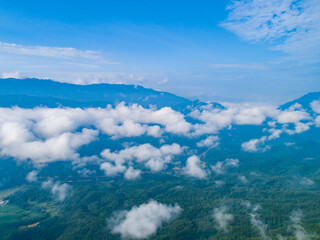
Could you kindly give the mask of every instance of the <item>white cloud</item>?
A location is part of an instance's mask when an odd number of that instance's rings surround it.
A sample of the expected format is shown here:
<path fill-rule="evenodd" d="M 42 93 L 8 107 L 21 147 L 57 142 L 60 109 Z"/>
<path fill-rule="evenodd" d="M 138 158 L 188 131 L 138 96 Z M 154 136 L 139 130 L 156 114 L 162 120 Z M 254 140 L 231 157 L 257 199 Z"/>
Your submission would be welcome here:
<path fill-rule="evenodd" d="M 134 168 L 130 166 L 125 173 L 124 177 L 129 180 L 134 180 L 138 178 L 138 176 L 139 178 L 141 174 L 141 170 L 134 169 Z"/>
<path fill-rule="evenodd" d="M 150 168 L 153 171 L 159 171 L 164 169 L 168 163 L 170 163 L 175 156 L 180 155 L 185 149 L 178 144 L 174 143 L 170 145 L 164 145 L 159 148 L 157 148 L 149 144 L 144 144 L 136 146 L 126 148 L 120 151 L 116 152 L 111 152 L 110 149 L 106 149 L 100 154 L 103 158 L 109 161 L 101 164 L 101 169 L 104 170 L 107 176 L 113 176 L 119 173 L 125 172 L 126 168 L 123 164 L 136 162 L 139 163 L 144 163 L 146 167 Z"/>
<path fill-rule="evenodd" d="M 319 127 L 320 127 L 320 116 L 318 116 L 314 119 L 316 120 L 314 121 L 316 126 Z"/>
<path fill-rule="evenodd" d="M 0 153 L 3 156 L 10 156 L 20 160 L 25 160 L 30 159 L 35 164 L 41 164 L 56 161 L 74 160 L 80 158 L 76 151 L 78 148 L 95 140 L 97 135 L 97 131 L 88 129 L 83 129 L 81 132 L 75 133 L 66 132 L 58 136 L 49 138 L 45 140 L 38 139 L 32 134 L 24 124 L 16 122 L 6 122 L 0 126 L 0 144 L 1 148 Z"/>
<path fill-rule="evenodd" d="M 268 140 L 271 140 L 279 138 L 280 136 L 283 132 L 282 130 L 278 129 L 277 129 L 272 128 L 268 131 L 272 134 L 268 136 Z"/>
<path fill-rule="evenodd" d="M 304 178 L 300 179 L 299 184 L 303 186 L 311 186 L 315 184 L 316 183 L 312 180 L 306 177 L 302 177 Z"/>
<path fill-rule="evenodd" d="M 226 183 L 224 181 L 218 180 L 216 182 L 215 180 L 215 185 L 216 187 L 220 187 L 224 185 Z"/>
<path fill-rule="evenodd" d="M 194 155 L 190 157 L 187 160 L 186 166 L 183 169 L 184 173 L 189 176 L 195 177 L 201 179 L 203 179 L 207 177 L 207 172 L 203 169 L 201 167 L 201 162 L 199 158 L 196 156 Z"/>
<path fill-rule="evenodd" d="M 86 168 L 83 168 L 78 170 L 77 169 L 77 173 L 82 176 L 85 177 L 87 177 L 96 173 L 96 172 L 95 170 L 91 170 Z"/>
<path fill-rule="evenodd" d="M 266 117 L 274 117 L 277 115 L 278 111 L 271 107 L 267 106 L 253 106 L 249 104 L 225 104 L 227 108 L 223 109 L 210 108 L 202 109 L 196 109 L 190 113 L 190 116 L 205 123 L 203 124 L 195 124 L 193 128 L 195 129 L 193 134 L 197 136 L 205 134 L 215 134 L 220 130 L 224 128 L 230 127 L 234 124 L 235 125 L 261 125 L 265 121 Z"/>
<path fill-rule="evenodd" d="M 27 174 L 26 179 L 28 182 L 35 182 L 37 181 L 37 177 L 38 171 L 34 170 L 32 171 L 31 171 Z"/>
<path fill-rule="evenodd" d="M 268 146 L 264 147 L 260 146 L 268 139 L 266 138 L 268 137 L 264 136 L 259 139 L 251 139 L 250 141 L 242 143 L 241 148 L 242 146 L 243 151 L 251 152 L 264 151 L 268 149 L 269 148 Z"/>
<path fill-rule="evenodd" d="M 207 106 L 192 111 L 191 116 L 203 122 L 192 125 L 191 123 L 187 122 L 184 115 L 167 107 L 158 110 L 144 108 L 136 104 L 129 106 L 122 103 L 115 107 L 107 106 L 107 108 L 88 108 L 84 109 L 76 108 L 36 108 L 32 109 L 10 108 L 0 108 L 0 156 L 12 157 L 18 160 L 30 160 L 35 164 L 43 164 L 49 162 L 71 160 L 76 162 L 79 158 L 78 149 L 84 145 L 88 144 L 97 139 L 99 132 L 109 135 L 114 139 L 125 137 L 136 137 L 146 135 L 159 138 L 167 133 L 181 135 L 189 137 L 197 137 L 203 134 L 216 133 L 225 128 L 230 128 L 234 125 L 242 125 L 247 124 L 260 125 L 268 118 L 273 118 L 272 129 L 266 130 L 271 134 L 242 144 L 243 150 L 250 151 L 266 150 L 265 142 L 277 138 L 284 132 L 290 134 L 300 133 L 309 130 L 312 124 L 319 126 L 320 118 L 312 119 L 310 115 L 301 109 L 297 111 L 282 111 L 264 106 L 254 106 L 246 104 L 227 104 L 225 109 L 215 109 Z M 165 168 L 167 163 L 171 161 L 171 157 L 160 158 L 156 155 L 148 160 L 144 160 L 145 166 L 155 171 Z M 112 166 L 108 162 L 103 168 L 109 176 L 119 173 L 123 173 L 127 170 L 120 165 Z M 216 146 L 218 142 L 218 136 L 210 136 L 196 143 L 200 146 Z M 281 130 L 275 128 L 282 124 Z"/>
<path fill-rule="evenodd" d="M 165 78 L 159 81 L 158 82 L 159 85 L 163 85 L 167 83 L 168 82 L 168 78 Z"/>
<path fill-rule="evenodd" d="M 147 238 L 156 233 L 157 229 L 165 223 L 169 222 L 175 218 L 180 214 L 182 210 L 177 204 L 174 206 L 162 204 L 152 200 L 145 204 L 141 204 L 141 205 L 137 207 L 133 207 L 130 211 L 122 211 L 115 214 L 114 217 L 109 220 L 109 226 L 113 234 L 120 234 L 122 238 L 142 239 Z"/>
<path fill-rule="evenodd" d="M 191 124 L 185 121 L 184 115 L 169 108 L 164 108 L 157 110 L 146 109 L 138 105 L 127 106 L 120 104 L 115 108 L 109 107 L 105 109 L 97 108 L 89 108 L 85 109 L 75 108 L 36 108 L 32 109 L 10 108 L 0 108 L 0 155 L 13 157 L 19 160 L 25 160 L 29 159 L 38 164 L 60 160 L 77 160 L 80 156 L 75 152 L 78 148 L 95 140 L 98 134 L 99 130 L 110 135 L 114 138 L 140 136 L 146 134 L 155 137 L 159 137 L 165 132 L 177 134 L 188 134 L 191 128 Z M 152 169 L 157 167 L 152 164 L 155 160 L 154 158 L 149 164 Z M 84 127 L 97 127 L 98 130 L 90 129 Z M 161 167 L 160 162 L 155 162 L 160 169 Z"/>
<path fill-rule="evenodd" d="M 290 228 L 293 232 L 297 240 L 307 240 L 311 239 L 309 235 L 303 227 L 302 228 L 301 222 L 302 218 L 302 214 L 301 210 L 295 210 L 297 211 L 293 211 L 290 216 L 290 219 L 292 223 L 292 225 Z"/>
<path fill-rule="evenodd" d="M 285 142 L 284 144 L 289 147 L 290 146 L 294 146 L 295 144 L 295 142 Z"/>
<path fill-rule="evenodd" d="M 18 71 L 14 71 L 10 72 L 6 72 L 2 73 L 1 78 L 12 78 L 21 79 L 27 77 L 23 74 L 22 74 Z"/>
<path fill-rule="evenodd" d="M 314 100 L 310 105 L 312 109 L 315 113 L 320 114 L 320 101 Z"/>
<path fill-rule="evenodd" d="M 106 118 L 101 120 L 99 124 L 99 128 L 106 134 L 114 136 L 114 138 L 127 137 L 135 137 L 143 135 L 146 131 L 146 127 L 142 126 L 138 123 L 136 123 L 131 120 L 124 120 L 122 124 L 121 125 L 117 125 L 114 120 L 115 119 L 110 118 Z"/>
<path fill-rule="evenodd" d="M 229 213 L 227 213 L 228 209 L 224 206 L 222 206 L 222 207 L 214 209 L 213 216 L 218 226 L 218 228 L 225 230 L 227 230 L 228 227 L 231 221 L 233 221 L 233 215 Z"/>
<path fill-rule="evenodd" d="M 239 180 L 244 184 L 247 184 L 249 182 L 245 176 L 239 176 Z"/>
<path fill-rule="evenodd" d="M 253 69 L 255 70 L 260 69 L 264 69 L 265 67 L 265 66 L 257 64 L 210 64 L 209 67 L 215 69 Z"/>
<path fill-rule="evenodd" d="M 200 147 L 208 147 L 213 148 L 218 146 L 219 144 L 219 137 L 217 136 L 210 136 L 205 139 L 204 139 L 197 143 L 197 146 Z"/>
<path fill-rule="evenodd" d="M 192 132 L 188 135 L 193 136 L 199 136 L 205 134 L 216 134 L 221 130 L 225 128 L 230 129 L 235 125 L 261 125 L 266 123 L 266 119 L 268 119 L 267 123 L 270 129 L 263 129 L 271 134 L 268 136 L 263 136 L 257 139 L 253 139 L 241 145 L 245 151 L 252 151 L 265 150 L 269 148 L 268 146 L 264 147 L 262 146 L 266 141 L 270 141 L 280 137 L 281 133 L 296 134 L 304 132 L 310 129 L 310 126 L 314 124 L 319 127 L 320 118 L 313 119 L 304 109 L 296 105 L 287 110 L 282 111 L 270 106 L 263 106 L 247 104 L 231 104 L 225 103 L 225 109 L 218 109 L 206 106 L 195 109 L 189 114 L 192 117 L 203 122 L 192 125 Z M 280 129 L 276 129 L 278 125 Z"/>
<path fill-rule="evenodd" d="M 64 183 L 62 184 L 58 182 L 54 183 L 51 179 L 47 181 L 42 183 L 42 188 L 50 191 L 53 197 L 58 201 L 64 201 L 71 193 L 72 187 L 68 184 Z"/>
<path fill-rule="evenodd" d="M 103 60 L 103 57 L 98 53 L 93 51 L 85 50 L 81 50 L 69 47 L 58 47 L 36 46 L 25 46 L 12 43 L 8 43 L 0 42 L 0 52 L 4 52 L 12 54 L 23 55 L 36 56 L 56 58 L 69 59 L 76 59 L 99 60 Z M 107 61 L 104 62 L 107 63 Z"/>
<path fill-rule="evenodd" d="M 157 138 L 160 138 L 162 135 L 164 131 L 159 127 L 161 126 L 155 125 L 153 126 L 149 126 L 147 129 L 147 135 Z"/>
<path fill-rule="evenodd" d="M 224 161 L 223 162 L 219 161 L 214 165 L 211 166 L 211 169 L 217 174 L 225 174 L 228 168 L 231 167 L 238 167 L 239 165 L 239 161 L 238 159 L 234 159 L 230 158 L 231 159 L 227 159 Z"/>
<path fill-rule="evenodd" d="M 301 110 L 303 109 L 302 105 L 296 102 L 297 103 L 292 104 L 289 108 L 288 110 L 290 111 Z"/>
<path fill-rule="evenodd" d="M 100 169 L 104 171 L 106 176 L 114 176 L 118 174 L 118 173 L 122 173 L 126 171 L 126 167 L 124 165 L 120 164 L 117 163 L 113 164 L 109 162 L 105 162 L 100 165 Z"/>
<path fill-rule="evenodd" d="M 267 231 L 267 226 L 260 218 L 259 214 L 258 213 L 258 209 L 259 211 L 260 207 L 261 206 L 257 205 L 252 206 L 250 202 L 247 202 L 246 205 L 249 209 L 251 212 L 249 213 L 250 217 L 251 224 L 254 226 L 259 234 L 263 239 L 268 240 L 271 238 L 269 237 L 268 237 L 266 233 Z"/>
<path fill-rule="evenodd" d="M 227 9 L 229 13 L 227 20 L 220 24 L 221 26 L 236 34 L 245 40 L 253 42 L 258 42 L 266 43 L 271 49 L 280 50 L 295 56 L 302 57 L 319 61 L 320 51 L 318 44 L 320 40 L 320 17 L 318 13 L 320 12 L 320 3 L 316 0 L 304 0 L 300 1 L 290 0 L 272 0 L 268 1 L 254 0 L 247 0 L 245 1 L 234 1 Z"/>
<path fill-rule="evenodd" d="M 278 122 L 283 124 L 288 123 L 297 123 L 303 120 L 309 120 L 311 119 L 310 115 L 306 112 L 302 111 L 283 111 L 277 116 L 277 120 Z"/>
<path fill-rule="evenodd" d="M 158 110 L 147 109 L 140 106 L 136 104 L 129 106 L 125 106 L 123 102 L 114 108 L 108 107 L 104 113 L 99 113 L 105 116 L 99 120 L 98 123 L 99 128 L 103 131 L 111 134 L 113 130 L 109 130 L 110 126 L 113 127 L 113 121 L 116 123 L 122 123 L 131 119 L 131 123 L 148 124 L 158 124 L 164 126 L 164 130 L 169 133 L 187 135 L 191 129 L 191 124 L 184 119 L 184 115 L 178 112 L 173 110 L 169 107 L 165 107 Z M 137 125 L 135 125 L 134 128 L 142 134 L 146 131 L 149 135 L 154 136 L 161 136 L 161 132 L 159 128 L 154 126 L 145 127 Z M 105 124 L 104 121 L 108 121 Z"/>

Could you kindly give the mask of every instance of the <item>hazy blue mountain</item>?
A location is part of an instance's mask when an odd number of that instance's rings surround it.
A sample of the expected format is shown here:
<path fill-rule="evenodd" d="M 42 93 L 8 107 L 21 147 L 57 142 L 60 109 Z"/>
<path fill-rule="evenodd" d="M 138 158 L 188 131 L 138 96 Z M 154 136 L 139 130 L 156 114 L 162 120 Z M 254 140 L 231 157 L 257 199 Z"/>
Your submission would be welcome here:
<path fill-rule="evenodd" d="M 200 105 L 205 103 L 194 101 L 165 92 L 161 92 L 135 85 L 113 84 L 105 84 L 79 85 L 57 82 L 50 80 L 28 79 L 1 79 L 0 84 L 0 107 L 6 107 L 17 106 L 27 108 L 31 108 L 36 106 L 59 107 L 57 106 L 74 107 L 104 107 L 108 104 L 115 105 L 123 101 L 128 104 L 137 103 L 145 107 L 151 105 L 155 105 L 160 108 L 166 106 L 170 106 L 174 109 L 180 110 L 189 105 Z M 219 103 L 214 103 L 218 107 L 222 107 Z"/>
<path fill-rule="evenodd" d="M 309 112 L 313 111 L 312 110 L 310 104 L 315 100 L 320 100 L 320 92 L 311 92 L 313 93 L 309 93 L 299 98 L 292 101 L 286 103 L 280 106 L 279 109 L 283 110 L 288 109 L 294 104 L 297 103 L 301 105 L 303 109 L 305 109 Z"/>

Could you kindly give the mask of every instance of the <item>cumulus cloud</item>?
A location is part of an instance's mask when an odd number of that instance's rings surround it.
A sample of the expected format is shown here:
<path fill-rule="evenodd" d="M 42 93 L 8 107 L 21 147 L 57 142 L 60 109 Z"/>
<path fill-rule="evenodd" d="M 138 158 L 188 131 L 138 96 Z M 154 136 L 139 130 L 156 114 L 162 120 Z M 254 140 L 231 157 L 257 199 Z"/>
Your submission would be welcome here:
<path fill-rule="evenodd" d="M 307 112 L 303 111 L 282 111 L 276 118 L 278 122 L 283 124 L 288 123 L 297 123 L 303 120 L 310 120 L 311 118 L 309 114 Z"/>
<path fill-rule="evenodd" d="M 10 108 L 0 108 L 0 155 L 4 156 L 13 157 L 19 160 L 25 160 L 30 159 L 36 164 L 44 163 L 61 160 L 76 160 L 80 157 L 76 152 L 78 148 L 95 140 L 100 131 L 111 136 L 113 138 L 140 136 L 144 134 L 159 138 L 165 132 L 176 134 L 188 134 L 191 128 L 191 124 L 185 121 L 184 115 L 169 108 L 164 108 L 157 110 L 146 109 L 138 105 L 127 106 L 120 104 L 114 108 L 110 106 L 105 109 L 97 108 L 79 109 L 81 108 L 36 108 L 32 109 Z M 148 163 L 154 170 L 156 163 L 160 169 L 162 165 L 154 159 Z M 97 129 L 88 129 L 93 127 Z"/>
<path fill-rule="evenodd" d="M 174 157 L 174 156 L 179 155 L 184 151 L 184 147 L 182 147 L 178 144 L 174 143 L 170 145 L 164 145 L 159 148 L 154 147 L 150 144 L 144 144 L 136 146 L 126 148 L 120 151 L 116 152 L 111 152 L 110 149 L 105 149 L 101 154 L 102 157 L 108 161 L 101 164 L 101 169 L 104 170 L 107 176 L 113 176 L 119 173 L 124 173 L 127 169 L 125 165 L 127 163 L 133 164 L 131 163 L 135 162 L 140 163 L 144 163 L 146 167 L 156 172 L 164 169 L 168 163 L 170 163 Z M 128 177 L 137 172 L 132 170 L 130 170 L 127 174 Z"/>
<path fill-rule="evenodd" d="M 261 125 L 265 121 L 267 117 L 276 117 L 279 111 L 269 106 L 255 106 L 248 104 L 229 104 L 225 103 L 226 107 L 224 109 L 220 109 L 209 107 L 202 109 L 195 109 L 188 115 L 203 122 L 205 124 L 194 124 L 194 130 L 193 135 L 199 136 L 205 134 L 216 134 L 222 129 L 226 128 L 230 128 L 234 125 Z"/>
<path fill-rule="evenodd" d="M 56 200 L 61 202 L 65 200 L 68 196 L 70 196 L 72 188 L 69 184 L 64 183 L 62 184 L 58 182 L 53 182 L 51 179 L 47 181 L 42 183 L 42 188 L 50 191 L 52 195 Z"/>
<path fill-rule="evenodd" d="M 304 132 L 309 130 L 311 125 L 317 124 L 317 119 L 313 120 L 309 113 L 308 113 L 299 107 L 292 105 L 289 110 L 279 111 L 275 111 L 272 115 L 273 121 L 269 121 L 268 124 L 271 128 L 269 129 L 265 128 L 265 130 L 271 134 L 268 136 L 263 136 L 260 138 L 250 140 L 241 144 L 243 151 L 253 152 L 269 150 L 270 146 L 264 144 L 267 142 L 279 138 L 281 134 L 286 133 L 290 135 L 297 134 Z M 276 129 L 276 123 L 281 124 L 281 129 Z M 295 110 L 298 108 L 300 110 Z"/>
<path fill-rule="evenodd" d="M 106 176 L 116 176 L 117 174 L 122 173 L 126 171 L 126 167 L 125 166 L 121 164 L 116 162 L 117 163 L 113 164 L 109 162 L 105 162 L 100 165 L 100 169 L 103 170 Z"/>
<path fill-rule="evenodd" d="M 315 0 L 308 1 L 308 0 L 297 1 L 291 0 L 286 1 L 282 0 L 278 0 L 262 1 L 258 0 L 238 1 L 232 1 L 232 3 L 227 9 L 229 13 L 227 20 L 221 23 L 221 26 L 234 33 L 246 40 L 251 42 L 267 44 L 271 49 L 284 51 L 294 56 L 305 57 L 312 59 L 319 60 L 319 56 L 320 50 L 317 44 L 320 40 L 320 18 L 318 13 L 320 10 L 320 5 L 319 1 Z"/>
<path fill-rule="evenodd" d="M 320 114 L 320 101 L 319 100 L 316 100 L 312 101 L 310 105 L 312 109 L 315 113 Z"/>
<path fill-rule="evenodd" d="M 200 147 L 209 147 L 213 148 L 219 145 L 219 137 L 217 136 L 210 136 L 205 139 L 204 139 L 197 143 L 197 146 Z"/>
<path fill-rule="evenodd" d="M 192 156 L 187 159 L 187 161 L 186 165 L 183 169 L 183 171 L 186 175 L 194 177 L 201 179 L 202 179 L 206 178 L 207 174 L 207 173 L 201 166 L 201 162 L 199 158 L 195 155 Z"/>
<path fill-rule="evenodd" d="M 19 160 L 25 160 L 30 159 L 35 164 L 41 164 L 61 160 L 70 160 L 79 159 L 79 154 L 75 152 L 78 148 L 95 140 L 98 132 L 94 130 L 84 128 L 81 132 L 72 133 L 68 132 L 63 133 L 60 135 L 48 138 L 44 140 L 36 137 L 29 129 L 28 123 L 20 122 L 16 122 L 8 122 L 0 123 L 0 148 L 1 146 L 0 154 L 3 156 L 8 156 L 13 157 Z"/>
<path fill-rule="evenodd" d="M 264 136 L 259 139 L 252 139 L 247 142 L 242 143 L 242 145 L 241 146 L 243 151 L 251 152 L 264 151 L 268 149 L 269 148 L 268 146 L 264 147 L 261 145 L 264 144 L 266 142 L 267 138 L 268 137 Z"/>
<path fill-rule="evenodd" d="M 139 178 L 141 174 L 141 170 L 137 170 L 130 166 L 126 171 L 124 177 L 129 180 L 133 180 L 138 178 L 138 176 Z"/>
<path fill-rule="evenodd" d="M 229 213 L 227 207 L 223 206 L 222 207 L 214 209 L 213 216 L 217 224 L 218 228 L 225 230 L 227 230 L 228 227 L 231 221 L 232 223 L 233 219 L 233 215 Z"/>
<path fill-rule="evenodd" d="M 211 166 L 211 169 L 217 174 L 225 174 L 228 168 L 231 167 L 238 167 L 239 165 L 239 161 L 238 159 L 234 159 L 230 158 L 231 159 L 227 159 L 224 161 L 219 161 L 214 165 Z"/>
<path fill-rule="evenodd" d="M 36 170 L 32 170 L 34 171 L 29 172 L 26 177 L 26 180 L 29 182 L 35 182 L 37 181 L 37 177 L 38 171 Z"/>
<path fill-rule="evenodd" d="M 169 133 L 178 134 L 187 134 L 191 129 L 192 125 L 185 120 L 183 114 L 179 112 L 173 110 L 169 107 L 165 107 L 158 110 L 147 109 L 140 106 L 136 104 L 130 106 L 126 106 L 122 103 L 113 108 L 109 106 L 104 114 L 104 118 L 110 118 L 115 119 L 119 122 L 123 122 L 129 119 L 135 123 L 148 124 L 158 124 L 164 126 L 164 130 Z M 107 130 L 103 128 L 103 123 L 101 124 L 102 130 Z"/>
<path fill-rule="evenodd" d="M 259 125 L 265 120 L 266 116 L 272 116 L 277 112 L 272 107 L 266 106 L 254 106 L 250 104 L 237 104 L 225 103 L 226 108 L 222 109 L 212 108 L 206 108 L 202 110 L 196 109 L 189 115 L 200 120 L 204 122 L 210 122 L 217 126 L 217 127 L 222 128 L 227 126 L 233 123 L 233 124 L 244 125 L 248 124 L 255 125 Z"/>
<path fill-rule="evenodd" d="M 137 207 L 135 205 L 131 210 L 127 211 L 122 211 L 114 214 L 114 215 L 109 221 L 109 226 L 113 234 L 120 234 L 122 238 L 142 239 L 147 238 L 156 233 L 157 229 L 166 223 L 176 218 L 181 213 L 182 209 L 176 204 L 175 206 L 167 205 L 152 200 L 147 203 L 141 205 Z"/>
<path fill-rule="evenodd" d="M 270 140 L 276 139 L 280 137 L 280 136 L 283 132 L 283 130 L 271 128 L 269 131 L 271 134 L 272 135 L 269 135 L 267 139 Z"/>
<path fill-rule="evenodd" d="M 203 134 L 211 134 L 219 132 L 222 128 L 230 128 L 234 124 L 239 125 L 250 124 L 259 125 L 265 122 L 266 118 L 271 118 L 273 123 L 271 128 L 267 131 L 271 134 L 257 139 L 253 139 L 241 145 L 245 151 L 255 151 L 268 149 L 263 145 L 268 141 L 278 138 L 282 133 L 294 134 L 309 130 L 312 124 L 320 125 L 319 115 L 314 121 L 309 114 L 302 109 L 291 111 L 282 111 L 264 106 L 254 106 L 246 104 L 227 104 L 225 109 L 217 109 L 207 106 L 192 110 L 190 116 L 202 122 L 194 124 L 187 122 L 184 115 L 168 107 L 159 109 L 145 108 L 136 104 L 128 106 L 122 103 L 115 107 L 109 106 L 105 108 L 36 108 L 32 109 L 10 108 L 0 108 L 0 155 L 6 157 L 12 157 L 18 160 L 25 160 L 29 159 L 35 164 L 44 164 L 49 162 L 70 160 L 75 161 L 80 160 L 77 152 L 79 148 L 96 140 L 99 133 L 107 134 L 113 139 L 118 139 L 124 137 L 136 137 L 146 135 L 158 138 L 167 133 L 181 135 L 189 137 L 197 137 Z M 166 163 L 170 162 L 170 157 L 159 158 L 157 154 L 145 161 L 145 166 L 154 171 L 158 171 L 166 167 Z M 127 169 L 120 164 L 113 165 L 106 163 L 103 168 L 110 175 L 114 175 L 120 172 L 124 173 Z M 197 143 L 198 147 L 209 146 L 216 146 L 219 140 L 218 136 L 209 136 Z M 277 130 L 276 126 L 282 124 L 282 128 Z M 290 128 L 290 124 L 295 126 Z"/>
<path fill-rule="evenodd" d="M 314 120 L 301 106 L 296 104 L 285 110 L 276 109 L 270 106 L 256 106 L 249 104 L 226 104 L 224 109 L 213 108 L 209 106 L 201 107 L 192 111 L 189 115 L 194 118 L 204 123 L 197 123 L 192 126 L 192 131 L 189 135 L 194 136 L 198 136 L 206 134 L 216 134 L 221 130 L 226 128 L 230 129 L 235 125 L 258 125 L 267 124 L 265 125 L 271 128 L 264 128 L 270 135 L 248 141 L 248 142 L 242 144 L 243 150 L 252 152 L 260 150 L 266 150 L 270 147 L 266 146 L 264 147 L 265 142 L 279 138 L 281 134 L 286 133 L 291 135 L 294 134 L 298 134 L 306 131 L 310 129 L 310 126 L 314 125 L 319 126 L 320 118 L 316 117 Z M 204 140 L 198 143 L 198 146 L 201 146 L 207 142 Z"/>

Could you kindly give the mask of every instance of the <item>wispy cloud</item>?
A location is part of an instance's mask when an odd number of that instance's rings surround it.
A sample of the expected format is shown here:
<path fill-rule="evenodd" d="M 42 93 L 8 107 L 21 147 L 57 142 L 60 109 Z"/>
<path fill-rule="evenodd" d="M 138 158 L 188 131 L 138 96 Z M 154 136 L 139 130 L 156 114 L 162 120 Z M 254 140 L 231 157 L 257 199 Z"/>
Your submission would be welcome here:
<path fill-rule="evenodd" d="M 267 1 L 257 0 L 247 0 L 241 1 L 235 0 L 227 9 L 229 12 L 228 18 L 220 24 L 222 27 L 236 34 L 245 40 L 255 43 L 265 43 L 272 49 L 279 50 L 297 57 L 302 57 L 306 59 L 319 61 L 320 51 L 319 43 L 320 39 L 320 2 L 316 0 L 303 0 L 299 1 L 293 0 L 271 0 Z"/>
<path fill-rule="evenodd" d="M 251 69 L 255 70 L 264 69 L 266 68 L 266 66 L 259 64 L 220 64 L 216 63 L 218 64 L 211 64 L 210 63 L 209 68 L 220 70 L 227 69 Z"/>
<path fill-rule="evenodd" d="M 0 42 L 0 52 L 3 52 L 11 54 L 32 56 L 45 57 L 64 59 L 77 59 L 94 60 L 104 64 L 118 64 L 118 63 L 106 60 L 99 52 L 88 50 L 80 50 L 75 48 L 69 47 L 59 47 L 37 46 L 26 46 L 13 43 L 8 43 Z"/>
<path fill-rule="evenodd" d="M 1 78 L 13 78 L 20 79 L 25 78 L 25 75 L 20 73 L 19 71 L 14 71 L 10 72 L 6 72 L 2 73 Z"/>
<path fill-rule="evenodd" d="M 227 229 L 229 225 L 233 220 L 234 218 L 232 214 L 228 213 L 228 208 L 225 206 L 223 206 L 219 208 L 215 208 L 214 211 L 213 216 L 216 222 L 219 229 L 227 230 Z"/>
<path fill-rule="evenodd" d="M 290 219 L 292 223 L 292 225 L 290 228 L 293 232 L 296 239 L 301 240 L 308 240 L 310 239 L 309 235 L 303 227 L 301 222 L 303 215 L 301 210 L 296 210 L 295 212 L 294 210 L 290 216 Z"/>

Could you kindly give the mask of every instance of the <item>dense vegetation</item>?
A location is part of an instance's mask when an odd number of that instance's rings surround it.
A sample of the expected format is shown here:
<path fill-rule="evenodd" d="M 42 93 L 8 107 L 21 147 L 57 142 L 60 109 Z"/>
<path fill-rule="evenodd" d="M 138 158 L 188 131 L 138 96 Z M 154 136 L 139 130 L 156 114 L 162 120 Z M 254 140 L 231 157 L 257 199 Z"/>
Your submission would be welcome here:
<path fill-rule="evenodd" d="M 231 147 L 214 149 L 208 152 L 202 160 L 209 166 L 228 157 L 238 158 L 240 163 L 238 168 L 230 169 L 224 174 L 211 174 L 206 180 L 198 180 L 183 176 L 180 171 L 168 171 L 161 174 L 143 174 L 142 178 L 134 181 L 127 181 L 120 177 L 114 179 L 103 177 L 80 177 L 72 173 L 72 167 L 65 163 L 52 165 L 50 169 L 55 168 L 57 173 L 63 167 L 65 173 L 55 177 L 74 186 L 71 196 L 61 203 L 53 200 L 51 195 L 40 187 L 39 183 L 28 185 L 13 192 L 7 197 L 9 204 L 0 207 L 0 226 L 3 230 L 2 239 L 120 239 L 119 235 L 112 234 L 108 228 L 107 221 L 114 211 L 127 209 L 153 199 L 166 204 L 173 204 L 178 203 L 183 210 L 178 218 L 159 229 L 151 239 L 263 239 L 257 230 L 250 222 L 250 210 L 245 206 L 246 202 L 261 205 L 258 214 L 259 218 L 267 227 L 267 235 L 275 239 L 279 234 L 295 240 L 291 231 L 289 217 L 292 211 L 299 209 L 303 212 L 302 226 L 316 239 L 320 231 L 320 209 L 319 168 L 320 154 L 319 142 L 301 142 L 292 147 L 281 145 L 274 146 L 270 151 L 257 153 L 242 153 Z M 233 220 L 227 230 L 218 229 L 213 216 L 213 209 L 225 205 L 234 216 Z M 313 184 L 300 183 L 303 176 L 313 180 Z M 51 172 L 43 172 L 42 182 L 49 176 Z M 239 182 L 239 176 L 245 176 L 248 182 Z M 218 185 L 216 181 L 224 181 L 224 185 Z M 12 221 L 2 221 L 9 216 Z M 9 164 L 10 160 L 0 162 Z"/>

